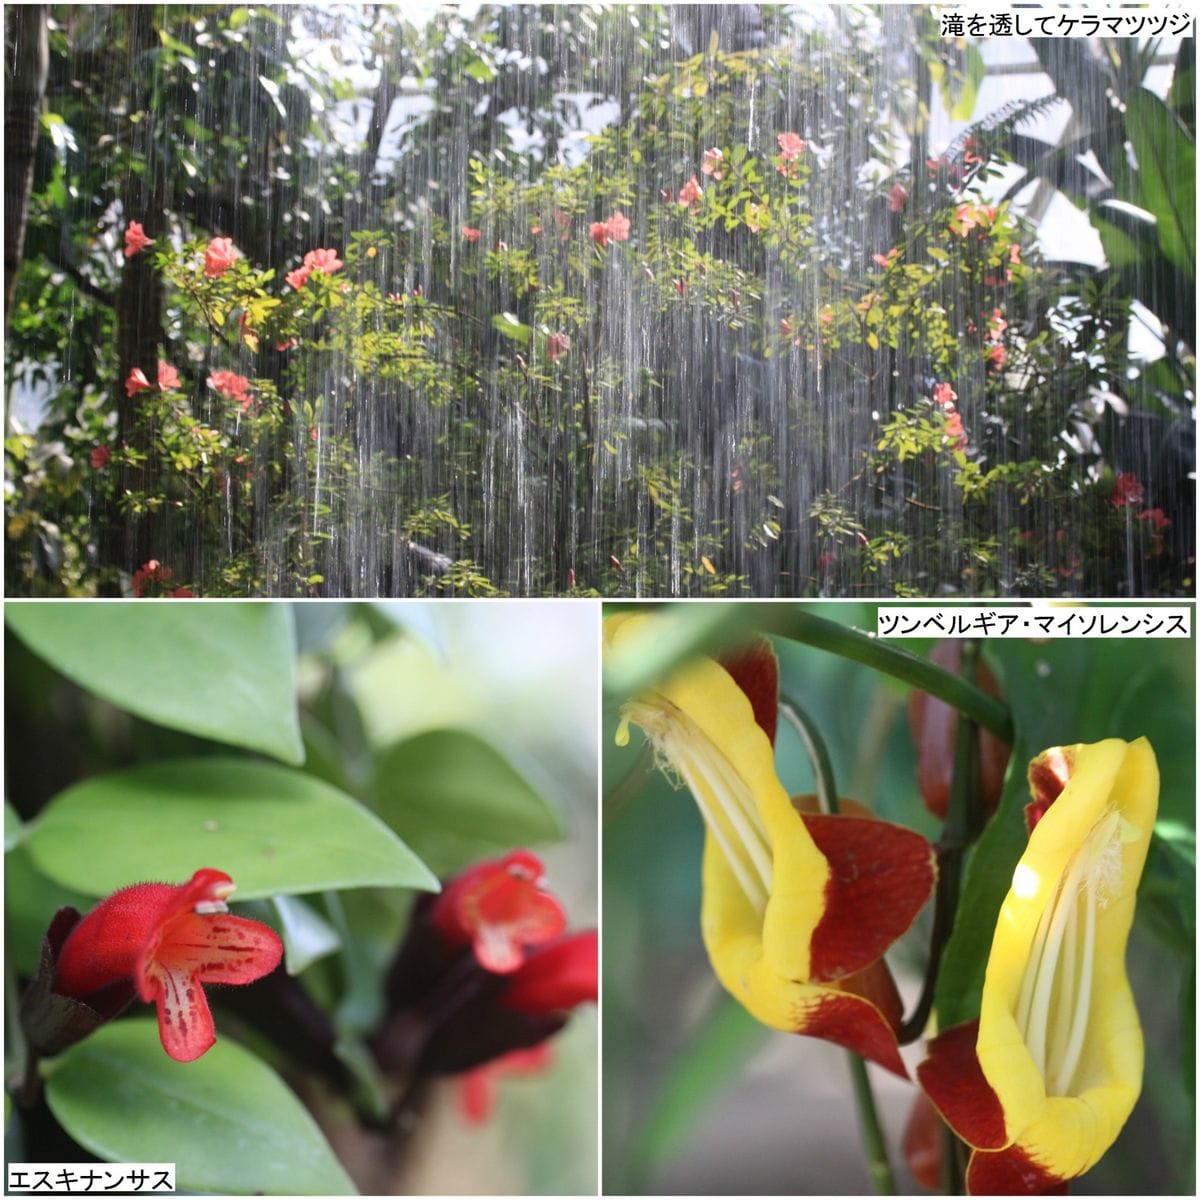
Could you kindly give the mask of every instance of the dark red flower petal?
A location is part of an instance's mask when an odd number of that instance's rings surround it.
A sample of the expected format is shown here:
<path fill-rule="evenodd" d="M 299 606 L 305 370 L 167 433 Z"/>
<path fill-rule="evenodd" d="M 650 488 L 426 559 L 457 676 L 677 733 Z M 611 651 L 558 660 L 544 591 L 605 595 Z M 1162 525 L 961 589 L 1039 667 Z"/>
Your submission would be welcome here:
<path fill-rule="evenodd" d="M 917 1069 L 918 1080 L 926 1093 L 955 1133 L 971 1146 L 986 1150 L 1000 1150 L 1008 1141 L 1003 1110 L 998 1098 L 983 1074 L 976 1053 L 979 1024 L 977 1019 L 948 1029 L 927 1044 L 927 1056 Z"/>
<path fill-rule="evenodd" d="M 1068 1183 L 1050 1174 L 1017 1145 L 1013 1145 L 1000 1152 L 974 1151 L 968 1166 L 966 1181 L 968 1193 L 972 1195 L 1067 1195 L 1069 1190 Z"/>
<path fill-rule="evenodd" d="M 758 638 L 748 646 L 721 656 L 718 660 L 751 702 L 756 722 L 765 731 L 773 746 L 775 741 L 778 714 L 779 692 L 778 660 L 767 638 Z"/>
<path fill-rule="evenodd" d="M 824 913 L 813 934 L 810 951 L 810 978 L 814 981 L 837 980 L 881 958 L 888 947 L 908 929 L 931 894 L 936 877 L 935 854 L 930 842 L 913 831 L 885 822 L 844 815 L 801 815 L 812 839 L 829 862 L 831 874 L 825 893 Z"/>

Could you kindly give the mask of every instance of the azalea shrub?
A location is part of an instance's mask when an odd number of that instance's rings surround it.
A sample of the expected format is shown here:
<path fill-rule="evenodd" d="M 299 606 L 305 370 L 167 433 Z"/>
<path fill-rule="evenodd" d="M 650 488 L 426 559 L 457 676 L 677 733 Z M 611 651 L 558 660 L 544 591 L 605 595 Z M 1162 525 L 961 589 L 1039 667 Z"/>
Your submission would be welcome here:
<path fill-rule="evenodd" d="M 91 207 L 76 232 L 92 278 L 144 296 L 159 320 L 143 326 L 125 303 L 116 327 L 95 313 L 79 326 L 111 346 L 82 383 L 50 369 L 65 351 L 43 310 L 55 273 L 27 264 L 19 293 L 14 351 L 57 387 L 52 440 L 19 430 L 7 440 L 10 590 L 137 595 L 558 594 L 1173 594 L 1192 588 L 1194 523 L 1187 485 L 1192 337 L 1187 317 L 1155 301 L 1166 356 L 1151 367 L 1130 354 L 1131 294 L 1114 275 L 1053 258 L 1003 182 L 1027 148 L 1016 131 L 1049 106 L 1043 97 L 982 118 L 940 155 L 918 113 L 936 76 L 947 108 L 966 112 L 960 49 L 937 37 L 920 10 L 902 17 L 917 77 L 881 66 L 871 20 L 861 13 L 801 33 L 779 12 L 752 49 L 716 34 L 692 45 L 677 16 L 656 7 L 638 17 L 620 8 L 548 24 L 532 9 L 437 17 L 424 27 L 372 28 L 381 65 L 401 49 L 462 128 L 418 117 L 396 134 L 395 159 L 361 162 L 336 145 L 320 80 L 291 63 L 277 68 L 290 87 L 312 92 L 307 136 L 344 167 L 316 185 L 294 160 L 306 153 L 275 87 L 267 140 L 284 147 L 286 196 L 250 196 L 222 216 L 136 188 Z M 1180 179 L 1120 179 L 1121 200 L 1155 216 L 1179 279 L 1190 279 L 1186 227 L 1171 233 L 1191 173 L 1180 98 L 1153 98 L 1135 78 L 1126 139 L 1148 148 L 1174 136 Z M 545 89 L 499 50 L 506 38 L 530 48 L 530 61 L 614 63 L 604 47 L 627 46 L 630 82 L 605 78 L 620 119 L 594 122 Z M 182 88 L 190 37 L 206 48 L 214 36 L 181 13 L 162 49 L 145 49 Z M 1114 271 L 1160 253 L 1143 239 L 1120 241 L 1096 215 Z M 202 152 L 217 173 L 234 167 L 184 125 L 180 168 L 191 178 Z M 511 90 L 534 149 L 482 112 Z M 33 210 L 42 245 L 63 215 L 46 201 Z M 240 9 L 228 56 L 266 14 Z M 260 206 L 285 208 L 285 230 L 263 234 Z M 159 151 L 149 151 L 113 169 L 144 175 Z M 375 106 L 392 102 L 385 64 Z"/>
<path fill-rule="evenodd" d="M 687 1130 L 737 1127 L 743 1106 L 759 1110 L 761 1158 L 742 1175 L 747 1192 L 925 1191 L 1029 1194 L 1137 1188 L 1189 1194 L 1194 1160 L 1194 814 L 1193 658 L 1162 641 L 1027 644 L 1014 640 L 896 643 L 873 637 L 873 609 L 731 606 L 722 614 L 612 606 L 604 627 L 605 685 L 610 702 L 604 776 L 610 812 L 605 862 L 606 938 L 627 947 L 631 920 L 639 920 L 639 951 L 606 991 L 606 1188 L 689 1191 L 696 1172 L 719 1190 L 726 1184 Z M 757 1046 L 793 1034 L 794 1049 L 777 1042 L 757 1074 L 743 1069 Z M 843 1103 L 835 1101 L 836 1046 L 845 1051 Z M 643 845 L 653 827 L 656 868 L 651 880 Z M 854 1127 L 862 1134 L 861 1166 L 850 1168 Z M 788 1117 L 777 1123 L 761 1112 L 768 1096 Z M 896 678 L 910 689 L 905 705 L 893 691 Z M 838 1170 L 812 1168 L 819 1153 Z M 670 787 L 652 785 L 654 765 Z"/>
<path fill-rule="evenodd" d="M 7 687 L 23 699 L 8 711 L 8 743 L 59 748 L 12 767 L 6 817 L 6 964 L 12 1021 L 7 1042 L 8 1144 L 20 1161 L 175 1162 L 180 1188 L 234 1194 L 401 1192 L 433 1186 L 446 1165 L 428 1145 L 456 1137 L 480 1153 L 478 1192 L 498 1170 L 533 1192 L 589 1191 L 594 1187 L 596 938 L 590 805 L 547 799 L 544 791 L 592 796 L 589 713 L 531 674 L 525 727 L 480 681 L 513 686 L 494 660 L 456 678 L 438 656 L 447 645 L 467 645 L 482 632 L 464 609 L 455 628 L 350 606 L 300 613 L 281 605 L 57 607 L 26 603 L 6 612 Z M 595 672 L 594 627 L 583 618 L 509 613 L 513 646 L 536 630 L 574 642 L 578 677 Z M 518 1132 L 497 1158 L 476 1127 L 553 1123 L 564 1153 L 549 1162 Z M 441 711 L 405 709 L 405 689 L 442 696 Z"/>

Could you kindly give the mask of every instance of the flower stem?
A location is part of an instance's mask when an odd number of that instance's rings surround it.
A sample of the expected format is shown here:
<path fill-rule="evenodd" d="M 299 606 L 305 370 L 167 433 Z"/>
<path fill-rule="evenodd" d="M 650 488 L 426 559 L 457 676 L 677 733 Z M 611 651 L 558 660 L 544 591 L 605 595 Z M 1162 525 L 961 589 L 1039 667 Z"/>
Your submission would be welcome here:
<path fill-rule="evenodd" d="M 847 1057 L 868 1171 L 876 1194 L 895 1195 L 897 1190 L 873 1094 L 865 1060 L 857 1054 L 847 1051 Z M 816 725 L 806 711 L 789 696 L 783 695 L 778 710 L 798 732 L 809 758 L 822 813 L 836 814 L 838 810 L 838 794 L 830 756 Z"/>
<path fill-rule="evenodd" d="M 985 817 L 981 795 L 978 726 L 961 713 L 956 726 L 955 757 L 945 826 L 937 844 L 938 873 L 933 924 L 930 940 L 930 953 L 920 998 L 915 1010 L 902 1025 L 899 1034 L 900 1044 L 908 1044 L 923 1035 L 932 1008 L 942 955 L 954 927 L 965 851 L 981 833 Z M 973 681 L 979 656 L 979 644 L 967 639 L 962 646 L 960 669 L 964 679 Z"/>

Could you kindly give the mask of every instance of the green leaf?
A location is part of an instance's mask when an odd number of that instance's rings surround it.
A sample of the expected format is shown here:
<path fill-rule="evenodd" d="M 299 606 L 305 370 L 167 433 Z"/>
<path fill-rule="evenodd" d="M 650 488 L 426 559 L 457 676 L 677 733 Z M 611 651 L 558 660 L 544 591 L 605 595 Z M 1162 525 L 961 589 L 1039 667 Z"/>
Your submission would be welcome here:
<path fill-rule="evenodd" d="M 752 1053 L 767 1035 L 767 1030 L 733 999 L 723 996 L 721 1003 L 700 1029 L 690 1035 L 686 1047 L 671 1066 L 631 1153 L 631 1185 L 635 1190 L 653 1176 L 658 1165 L 670 1161 L 692 1134 L 706 1107 L 717 1093 L 741 1070 Z"/>
<path fill-rule="evenodd" d="M 1184 125 L 1159 97 L 1144 87 L 1134 89 L 1127 98 L 1126 126 L 1137 161 L 1139 202 L 1156 217 L 1159 243 L 1167 258 L 1190 277 L 1195 273 L 1195 145 Z"/>
<path fill-rule="evenodd" d="M 169 760 L 88 779 L 55 796 L 33 827 L 27 841 L 36 865 L 57 882 L 97 897 L 148 877 L 183 882 L 203 865 L 227 871 L 239 887 L 238 899 L 369 886 L 408 887 L 437 891 L 436 879 L 419 859 L 379 819 L 346 794 L 308 775 L 272 764 L 241 760 L 209 758 Z"/>
<path fill-rule="evenodd" d="M 23 831 L 22 823 L 18 814 L 6 800 L 4 804 L 4 849 L 6 853 L 17 845 L 21 839 Z"/>
<path fill-rule="evenodd" d="M 296 694 L 294 637 L 290 609 L 283 604 L 9 604 L 6 613 L 7 626 L 33 651 L 75 683 L 127 711 L 155 723 L 217 741 L 259 751 L 296 766 L 303 762 Z"/>
<path fill-rule="evenodd" d="M 310 905 L 303 900 L 293 896 L 281 895 L 272 898 L 271 903 L 275 910 L 284 944 L 287 974 L 297 976 L 314 962 L 340 948 L 341 940 L 337 931 Z"/>
<path fill-rule="evenodd" d="M 954 927 L 943 954 L 935 994 L 939 1028 L 944 1029 L 978 1017 L 983 981 L 998 913 L 1011 884 L 1013 872 L 1028 842 L 1023 809 L 1030 799 L 1025 773 L 1027 764 L 1036 752 L 1018 731 L 1010 762 L 1001 801 L 968 861 Z"/>
<path fill-rule="evenodd" d="M 553 841 L 564 836 L 559 818 L 537 791 L 490 745 L 462 729 L 430 731 L 392 746 L 381 754 L 376 768 L 374 792 L 379 813 L 439 874 L 454 870 L 479 857 L 518 846 Z"/>
<path fill-rule="evenodd" d="M 356 1194 L 355 1188 L 310 1115 L 284 1083 L 266 1064 L 235 1042 L 223 1038 L 197 1062 L 178 1063 L 163 1053 L 154 1019 L 140 1018 L 109 1024 L 68 1050 L 50 1068 L 46 1088 L 49 1105 L 64 1129 L 87 1150 L 110 1162 L 175 1162 L 177 1187 L 187 1191 L 233 1194 Z"/>
<path fill-rule="evenodd" d="M 492 315 L 492 326 L 502 335 L 526 345 L 530 342 L 532 331 L 531 327 L 520 322 L 516 316 L 508 311 L 501 314 Z"/>

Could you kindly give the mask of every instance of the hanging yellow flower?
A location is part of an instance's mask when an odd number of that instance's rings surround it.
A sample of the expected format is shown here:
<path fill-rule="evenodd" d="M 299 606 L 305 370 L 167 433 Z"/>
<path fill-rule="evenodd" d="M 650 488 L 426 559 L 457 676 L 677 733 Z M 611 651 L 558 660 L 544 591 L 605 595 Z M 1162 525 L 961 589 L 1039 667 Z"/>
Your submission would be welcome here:
<path fill-rule="evenodd" d="M 662 768 L 689 788 L 707 825 L 703 869 L 702 931 L 711 962 L 722 983 L 755 1017 L 774 1028 L 828 1038 L 904 1075 L 895 1037 L 901 1014 L 894 983 L 881 960 L 887 946 L 906 931 L 931 892 L 935 876 L 932 847 L 912 831 L 858 816 L 814 814 L 789 796 L 775 773 L 773 744 L 778 706 L 777 663 L 768 643 L 762 639 L 743 653 L 718 661 L 706 657 L 688 664 L 660 685 L 624 705 L 617 743 L 628 743 L 630 723 L 640 725 L 653 745 Z M 662 624 L 662 617 L 624 613 L 605 620 L 605 655 L 609 658 Z"/>
<path fill-rule="evenodd" d="M 1117 740 L 1047 750 L 1032 761 L 1029 774 L 1033 803 L 1026 809 L 1031 831 L 1028 846 L 1016 868 L 993 935 L 978 1019 L 936 1037 L 918 1073 L 923 1087 L 959 1136 L 974 1148 L 967 1176 L 968 1190 L 979 1194 L 1044 1192 L 1090 1169 L 1114 1142 L 1141 1091 L 1143 1036 L 1124 967 L 1125 948 L 1134 913 L 1136 894 L 1157 811 L 1158 775 L 1154 753 L 1145 738 L 1129 743 Z"/>

